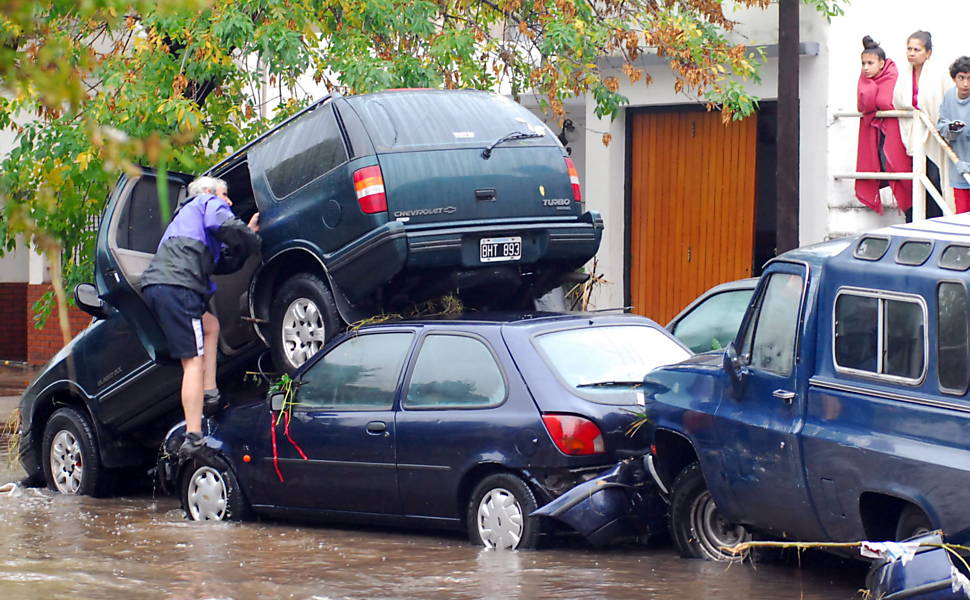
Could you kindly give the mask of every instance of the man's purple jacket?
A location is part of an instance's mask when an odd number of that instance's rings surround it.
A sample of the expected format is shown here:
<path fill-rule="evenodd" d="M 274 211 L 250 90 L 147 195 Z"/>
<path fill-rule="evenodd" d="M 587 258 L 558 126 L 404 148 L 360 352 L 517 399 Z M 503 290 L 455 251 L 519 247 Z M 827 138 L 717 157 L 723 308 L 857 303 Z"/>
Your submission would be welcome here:
<path fill-rule="evenodd" d="M 200 194 L 182 202 L 177 209 L 175 215 L 165 231 L 153 260 L 141 276 L 141 288 L 157 284 L 180 286 L 193 290 L 207 298 L 215 291 L 215 284 L 211 279 L 211 275 L 230 273 L 240 268 L 250 254 L 258 250 L 261 240 L 247 225 L 237 218 L 225 201 L 212 194 Z"/>

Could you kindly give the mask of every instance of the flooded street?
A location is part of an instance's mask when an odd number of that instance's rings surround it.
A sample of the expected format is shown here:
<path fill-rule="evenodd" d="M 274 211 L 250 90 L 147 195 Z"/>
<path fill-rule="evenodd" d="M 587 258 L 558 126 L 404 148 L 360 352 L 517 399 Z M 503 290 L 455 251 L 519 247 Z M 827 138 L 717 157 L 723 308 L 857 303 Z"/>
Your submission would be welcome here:
<path fill-rule="evenodd" d="M 143 496 L 106 499 L 61 496 L 42 489 L 25 489 L 12 496 L 0 495 L 0 598 L 221 598 L 372 599 L 427 598 L 436 599 L 515 598 L 746 599 L 847 599 L 859 597 L 865 570 L 823 555 L 806 556 L 800 569 L 793 559 L 779 563 L 732 566 L 678 558 L 671 547 L 649 548 L 632 546 L 596 551 L 576 541 L 559 542 L 542 551 L 496 552 L 472 547 L 462 535 L 276 522 L 196 524 L 185 520 L 175 498 Z M 0 483 L 20 478 L 20 473 L 3 458 Z"/>

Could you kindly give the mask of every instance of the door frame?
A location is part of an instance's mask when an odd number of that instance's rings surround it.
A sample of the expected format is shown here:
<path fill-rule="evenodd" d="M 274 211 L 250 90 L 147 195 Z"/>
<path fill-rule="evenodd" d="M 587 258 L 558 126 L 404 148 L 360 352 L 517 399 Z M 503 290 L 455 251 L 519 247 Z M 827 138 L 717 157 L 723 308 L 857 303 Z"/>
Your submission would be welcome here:
<path fill-rule="evenodd" d="M 688 103 L 630 107 L 626 109 L 624 158 L 623 247 L 623 307 L 630 307 L 632 303 L 631 279 L 633 266 L 632 246 L 633 186 L 633 145 L 634 115 L 648 113 L 671 113 L 708 112 L 704 104 Z M 762 118 L 763 113 L 769 119 L 777 120 L 776 100 L 761 102 L 766 111 L 758 110 L 759 121 L 756 134 L 755 203 L 753 210 L 753 232 L 755 236 L 751 259 L 752 263 L 751 277 L 758 277 L 767 263 L 761 265 L 759 258 L 771 257 L 775 255 L 774 249 L 759 248 L 757 234 L 760 218 L 774 218 L 774 214 L 763 214 L 762 204 L 774 202 L 774 196 L 762 197 L 763 179 L 777 177 L 774 172 L 765 172 L 760 158 L 761 137 L 768 133 L 776 133 L 777 126 L 768 127 Z M 775 187 L 771 186 L 772 193 Z"/>

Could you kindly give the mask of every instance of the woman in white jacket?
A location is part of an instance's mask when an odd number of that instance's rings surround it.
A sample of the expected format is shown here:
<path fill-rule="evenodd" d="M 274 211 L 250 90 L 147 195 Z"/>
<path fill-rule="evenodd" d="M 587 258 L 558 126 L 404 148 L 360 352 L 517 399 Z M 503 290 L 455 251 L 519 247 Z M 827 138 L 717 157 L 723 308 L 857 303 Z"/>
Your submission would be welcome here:
<path fill-rule="evenodd" d="M 937 61 L 931 60 L 932 52 L 932 38 L 930 32 L 919 30 L 910 35 L 907 41 L 907 61 L 898 62 L 899 74 L 894 91 L 893 103 L 897 109 L 909 109 L 916 108 L 926 113 L 931 123 L 937 122 L 944 92 L 951 85 L 944 68 L 938 68 Z M 946 163 L 942 148 L 934 143 L 926 143 L 929 133 L 925 126 L 918 128 L 913 126 L 913 119 L 897 119 L 907 153 L 911 156 L 916 145 L 923 145 L 926 152 L 926 174 L 937 190 L 942 191 L 940 167 Z M 926 197 L 926 214 L 928 218 L 942 215 L 942 212 L 928 191 Z M 906 222 L 912 221 L 912 209 L 906 211 Z M 921 131 L 922 135 L 917 136 L 916 131 Z"/>

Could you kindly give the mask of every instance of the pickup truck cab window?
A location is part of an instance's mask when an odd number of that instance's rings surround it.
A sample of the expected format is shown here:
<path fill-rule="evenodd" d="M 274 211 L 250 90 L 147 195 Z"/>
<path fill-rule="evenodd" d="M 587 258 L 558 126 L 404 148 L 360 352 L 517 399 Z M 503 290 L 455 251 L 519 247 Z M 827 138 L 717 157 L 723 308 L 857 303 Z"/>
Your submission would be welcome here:
<path fill-rule="evenodd" d="M 962 245 L 950 245 L 942 252 L 939 264 L 941 268 L 959 271 L 966 271 L 970 266 L 970 247 Z"/>
<path fill-rule="evenodd" d="M 925 373 L 927 340 L 926 335 L 927 310 L 924 301 L 919 296 L 888 293 L 874 290 L 842 289 L 836 296 L 833 324 L 834 361 L 837 371 L 878 377 L 915 385 L 921 382 Z"/>
<path fill-rule="evenodd" d="M 970 383 L 970 346 L 968 346 L 968 338 L 970 331 L 968 324 L 968 304 L 966 288 L 962 282 L 940 282 L 937 296 L 938 304 L 938 373 L 940 389 L 946 393 L 964 395 Z"/>

